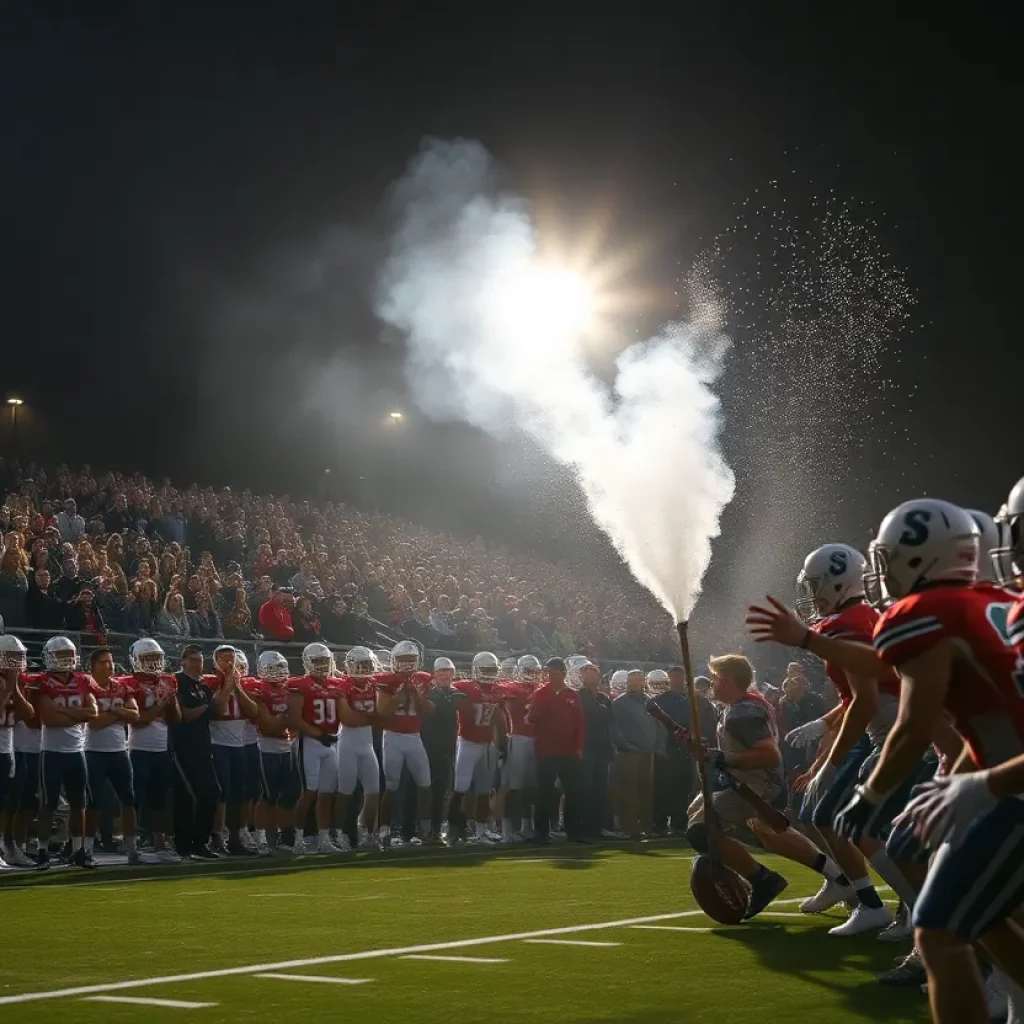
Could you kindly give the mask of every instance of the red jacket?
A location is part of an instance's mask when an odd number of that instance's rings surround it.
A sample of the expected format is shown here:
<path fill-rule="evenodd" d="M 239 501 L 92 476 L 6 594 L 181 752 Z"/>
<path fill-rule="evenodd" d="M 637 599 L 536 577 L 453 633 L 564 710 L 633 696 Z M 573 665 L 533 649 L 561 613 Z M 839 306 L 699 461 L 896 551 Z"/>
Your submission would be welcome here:
<path fill-rule="evenodd" d="M 261 631 L 265 636 L 275 640 L 284 641 L 289 641 L 295 636 L 290 611 L 284 604 L 275 604 L 272 599 L 261 606 L 259 612 L 259 623 Z"/>
<path fill-rule="evenodd" d="M 534 726 L 536 756 L 582 756 L 585 742 L 585 720 L 578 693 L 566 686 L 556 693 L 549 683 L 545 683 L 536 690 L 528 707 L 527 718 Z"/>

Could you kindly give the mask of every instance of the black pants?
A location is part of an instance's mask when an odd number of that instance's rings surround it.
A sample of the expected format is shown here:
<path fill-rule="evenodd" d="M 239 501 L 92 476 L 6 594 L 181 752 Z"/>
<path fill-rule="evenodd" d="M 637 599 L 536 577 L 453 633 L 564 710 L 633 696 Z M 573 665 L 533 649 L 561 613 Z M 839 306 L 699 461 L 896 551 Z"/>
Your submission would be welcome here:
<path fill-rule="evenodd" d="M 598 838 L 602 829 L 606 827 L 608 801 L 607 796 L 609 767 L 610 759 L 600 752 L 585 751 L 580 764 L 580 814 L 584 834 L 590 838 Z"/>
<path fill-rule="evenodd" d="M 654 804 L 653 825 L 656 830 L 668 829 L 670 820 L 672 831 L 684 832 L 687 825 L 687 809 L 695 788 L 695 776 L 694 763 L 689 756 L 656 757 L 654 765 Z"/>
<path fill-rule="evenodd" d="M 431 817 L 433 834 L 440 835 L 444 816 L 444 803 L 446 794 L 453 790 L 454 748 L 450 751 L 434 751 L 428 749 L 431 777 Z"/>
<path fill-rule="evenodd" d="M 175 846 L 178 855 L 185 855 L 208 843 L 212 830 L 217 803 L 220 799 L 220 791 L 214 769 L 211 750 L 207 745 L 194 749 L 177 750 L 171 755 L 174 767 L 172 787 Z"/>
<path fill-rule="evenodd" d="M 537 794 L 535 812 L 535 829 L 538 840 L 543 841 L 549 837 L 551 818 L 557 814 L 556 780 L 560 781 L 565 797 L 565 826 L 567 837 L 572 840 L 583 837 L 583 828 L 580 816 L 580 760 L 574 756 L 545 757 L 537 756 Z"/>

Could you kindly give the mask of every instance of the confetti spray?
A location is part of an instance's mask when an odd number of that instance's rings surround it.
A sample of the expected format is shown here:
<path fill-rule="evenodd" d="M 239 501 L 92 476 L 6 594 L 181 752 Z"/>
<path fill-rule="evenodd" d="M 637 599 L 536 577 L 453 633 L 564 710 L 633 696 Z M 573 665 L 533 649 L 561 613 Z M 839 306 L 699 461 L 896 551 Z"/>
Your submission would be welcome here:
<path fill-rule="evenodd" d="M 398 223 L 379 282 L 376 313 L 403 333 L 408 345 L 407 374 L 415 400 L 431 418 L 462 420 L 500 436 L 515 428 L 531 436 L 551 457 L 574 471 L 593 517 L 635 575 L 679 621 L 687 619 L 700 592 L 722 511 L 734 493 L 734 478 L 719 450 L 720 409 L 714 390 L 729 345 L 712 301 L 701 303 L 689 322 L 668 324 L 647 341 L 627 348 L 619 355 L 612 389 L 588 371 L 582 346 L 548 314 L 530 319 L 530 305 L 541 301 L 537 292 L 509 293 L 502 283 L 521 278 L 536 261 L 536 237 L 529 209 L 521 198 L 495 193 L 490 186 L 491 160 L 479 143 L 430 142 L 419 153 L 391 194 Z"/>

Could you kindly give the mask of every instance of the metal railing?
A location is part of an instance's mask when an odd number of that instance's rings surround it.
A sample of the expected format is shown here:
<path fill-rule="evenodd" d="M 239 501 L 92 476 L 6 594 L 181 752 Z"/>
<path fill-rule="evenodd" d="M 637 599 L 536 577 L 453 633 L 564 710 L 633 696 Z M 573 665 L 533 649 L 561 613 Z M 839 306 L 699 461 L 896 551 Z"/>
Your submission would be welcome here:
<path fill-rule="evenodd" d="M 129 672 L 129 647 L 139 636 L 111 631 L 102 635 L 65 630 L 45 630 L 22 627 L 9 627 L 6 632 L 19 637 L 27 648 L 30 666 L 42 667 L 42 646 L 53 636 L 66 636 L 74 642 L 79 652 L 83 665 L 87 665 L 90 654 L 100 646 L 112 650 L 118 670 Z M 211 662 L 213 651 L 219 646 L 228 644 L 244 652 L 254 673 L 259 655 L 264 651 L 275 650 L 285 656 L 291 669 L 298 675 L 301 671 L 301 655 L 306 643 L 284 643 L 261 638 L 239 639 L 209 638 L 186 638 L 156 634 L 150 634 L 165 650 L 170 670 L 176 665 L 185 644 L 197 644 L 203 648 Z M 468 671 L 474 652 L 444 650 L 430 648 L 423 651 L 425 667 L 430 668 L 435 657 L 449 657 L 460 671 Z M 601 660 L 601 670 L 605 672 L 621 668 L 639 668 L 645 670 L 668 667 L 665 663 Z M 335 658 L 340 662 L 352 645 L 327 644 L 328 648 L 341 657 Z M 370 645 L 374 650 L 389 649 L 389 645 Z M 512 656 L 536 652 L 518 651 L 507 655 Z"/>

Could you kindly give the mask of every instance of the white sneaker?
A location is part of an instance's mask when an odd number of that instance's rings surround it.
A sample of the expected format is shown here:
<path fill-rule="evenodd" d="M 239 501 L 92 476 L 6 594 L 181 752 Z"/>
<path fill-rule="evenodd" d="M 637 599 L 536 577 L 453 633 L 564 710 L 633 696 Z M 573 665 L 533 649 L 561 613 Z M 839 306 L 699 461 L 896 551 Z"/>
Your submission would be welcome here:
<path fill-rule="evenodd" d="M 172 863 L 178 863 L 182 860 L 177 854 L 170 850 L 164 849 L 166 850 L 155 851 L 155 855 L 158 862 L 167 864 Z"/>
<path fill-rule="evenodd" d="M 20 868 L 34 868 L 38 866 L 35 861 L 31 859 L 15 845 L 13 843 L 5 858 L 9 866 Z"/>
<path fill-rule="evenodd" d="M 1 854 L 0 856 L 0 871 L 8 869 L 12 866 L 7 863 L 7 862 Z"/>
<path fill-rule="evenodd" d="M 338 848 L 333 844 L 329 838 L 322 838 L 318 840 L 316 851 L 319 854 L 335 854 L 339 852 Z"/>
<path fill-rule="evenodd" d="M 296 839 L 292 846 L 290 848 L 286 847 L 295 856 L 303 857 L 306 853 L 305 839 Z"/>
<path fill-rule="evenodd" d="M 502 838 L 502 842 L 505 844 L 512 845 L 521 844 L 527 841 L 521 833 L 516 832 Z"/>
<path fill-rule="evenodd" d="M 843 886 L 833 880 L 826 878 L 823 883 L 818 893 L 814 896 L 804 900 L 800 905 L 800 911 L 806 914 L 821 914 L 838 904 L 844 902 L 852 896 L 854 892 L 851 886 Z"/>
<path fill-rule="evenodd" d="M 358 846 L 361 849 L 374 849 L 377 845 L 376 837 L 373 833 L 367 832 L 360 835 Z"/>
<path fill-rule="evenodd" d="M 864 932 L 884 928 L 893 922 L 893 916 L 887 908 L 869 908 L 860 903 L 845 923 L 828 930 L 828 934 L 841 937 L 853 936 Z"/>
<path fill-rule="evenodd" d="M 1008 994 L 1003 982 L 1000 970 L 994 969 L 987 978 L 985 984 L 985 993 L 987 1002 L 988 1014 L 990 1021 L 1005 1021 L 1009 1012 Z"/>
<path fill-rule="evenodd" d="M 350 840 L 347 834 L 343 832 L 339 832 L 334 844 L 338 852 L 343 853 L 351 852 L 352 848 Z"/>
<path fill-rule="evenodd" d="M 877 937 L 877 941 L 887 943 L 901 943 L 913 940 L 914 931 L 911 922 L 911 917 L 909 908 L 902 904 L 893 923 L 881 931 Z"/>

